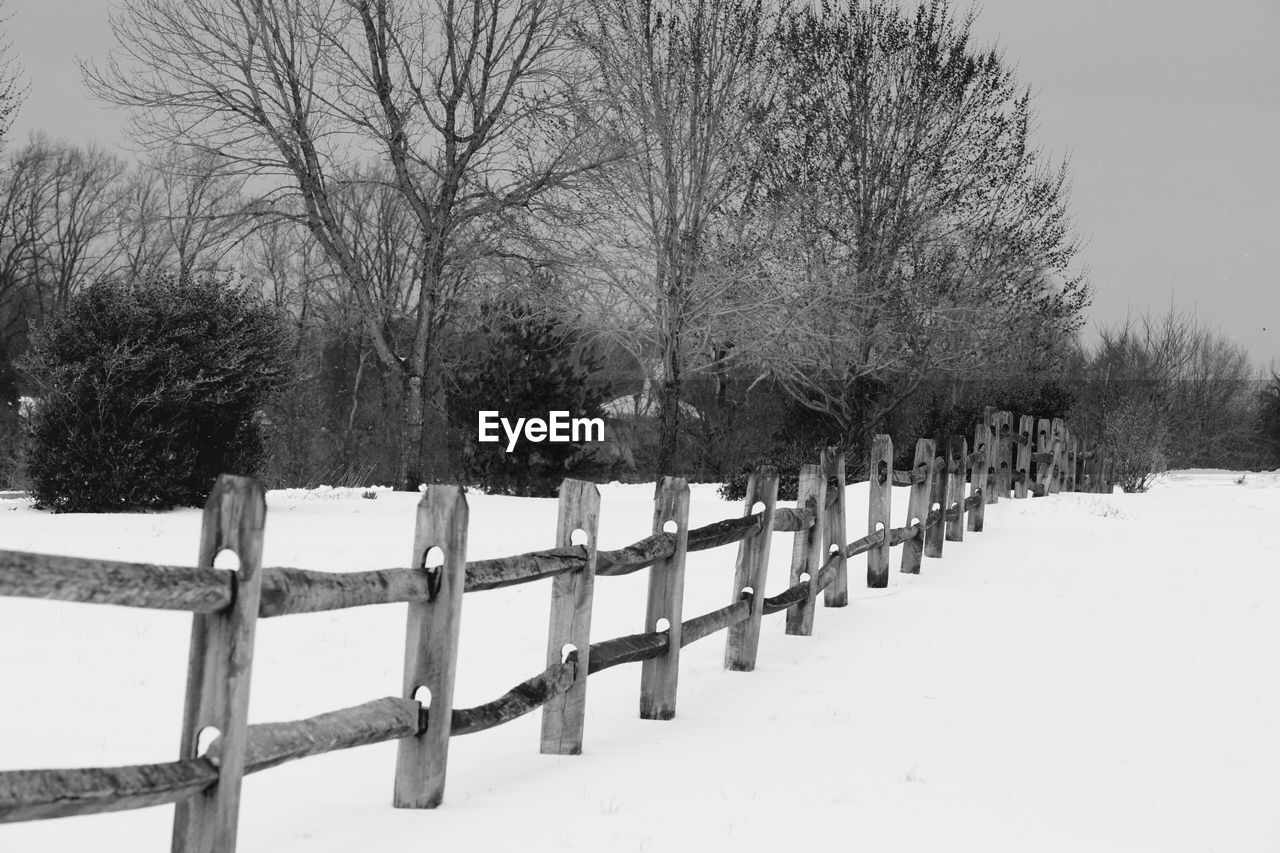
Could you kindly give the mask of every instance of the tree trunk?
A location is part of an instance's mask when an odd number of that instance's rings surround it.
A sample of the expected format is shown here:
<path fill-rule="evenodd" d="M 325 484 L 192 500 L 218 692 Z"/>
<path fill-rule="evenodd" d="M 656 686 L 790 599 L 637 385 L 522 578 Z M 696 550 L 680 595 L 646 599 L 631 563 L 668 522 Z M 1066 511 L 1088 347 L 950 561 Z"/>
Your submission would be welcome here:
<path fill-rule="evenodd" d="M 416 491 L 423 480 L 422 458 L 424 431 L 424 401 L 422 376 L 412 373 L 405 378 L 402 398 L 401 427 L 396 488 L 403 491 Z"/>
<path fill-rule="evenodd" d="M 658 399 L 659 405 L 659 429 L 656 479 L 660 482 L 662 477 L 676 475 L 675 466 L 679 432 L 680 399 L 682 387 L 681 367 L 678 351 L 674 345 L 668 345 L 664 360 L 664 374 L 659 387 Z"/>

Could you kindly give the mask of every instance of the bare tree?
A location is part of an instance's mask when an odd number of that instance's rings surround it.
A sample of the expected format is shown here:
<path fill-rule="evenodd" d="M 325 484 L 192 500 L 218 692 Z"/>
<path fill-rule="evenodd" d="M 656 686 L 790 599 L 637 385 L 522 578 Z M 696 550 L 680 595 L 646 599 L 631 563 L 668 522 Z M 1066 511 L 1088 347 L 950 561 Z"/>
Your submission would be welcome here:
<path fill-rule="evenodd" d="M 852 0 L 846 3 L 801 8 L 790 14 L 778 40 L 777 61 L 784 74 L 783 109 L 762 117 L 759 138 L 764 149 L 751 200 L 771 217 L 779 209 L 789 218 L 790 268 L 778 272 L 793 297 L 795 322 L 804 333 L 782 337 L 764 367 L 799 403 L 831 417 L 847 437 L 872 430 L 915 392 L 924 378 L 940 371 L 963 372 L 991 361 L 1011 335 L 1070 334 L 1086 296 L 1082 278 L 1068 269 L 1077 247 L 1068 227 L 1066 168 L 1045 170 L 1039 153 L 1028 147 L 1029 101 L 998 54 L 971 46 L 971 17 L 955 17 L 941 0 L 921 3 L 913 13 L 889 2 Z"/>
<path fill-rule="evenodd" d="M 605 104 L 602 122 L 628 156 L 597 175 L 598 203 L 611 213 L 604 220 L 620 238 L 597 243 L 597 256 L 609 286 L 600 295 L 610 303 L 616 337 L 642 360 L 655 360 L 659 426 L 657 476 L 673 473 L 680 428 L 681 396 L 687 373 L 721 364 L 728 350 L 717 346 L 744 311 L 762 308 L 757 292 L 750 290 L 749 262 L 730 264 L 728 252 L 713 260 L 713 238 L 734 225 L 728 215 L 740 195 L 751 149 L 744 137 L 756 111 L 767 109 L 774 79 L 765 58 L 768 37 L 765 6 L 753 0 L 592 0 L 579 36 L 598 64 L 600 93 Z"/>
<path fill-rule="evenodd" d="M 571 127 L 556 135 L 542 133 L 540 122 L 568 114 L 581 69 L 576 56 L 564 46 L 568 6 L 561 0 L 321 0 L 126 0 L 111 22 L 119 48 L 105 67 L 85 69 L 95 92 L 113 102 L 135 108 L 135 133 L 144 143 L 187 145 L 210 153 L 241 174 L 274 181 L 275 211 L 304 225 L 354 294 L 378 360 L 404 383 L 398 486 L 414 489 L 424 474 L 425 416 L 432 413 L 431 438 L 443 436 L 440 334 L 475 258 L 473 233 L 512 210 L 522 209 L 592 166 L 592 155 Z M 382 321 L 376 274 L 361 255 L 339 192 L 345 184 L 366 182 L 371 171 L 396 194 L 414 219 L 416 264 L 403 342 Z"/>

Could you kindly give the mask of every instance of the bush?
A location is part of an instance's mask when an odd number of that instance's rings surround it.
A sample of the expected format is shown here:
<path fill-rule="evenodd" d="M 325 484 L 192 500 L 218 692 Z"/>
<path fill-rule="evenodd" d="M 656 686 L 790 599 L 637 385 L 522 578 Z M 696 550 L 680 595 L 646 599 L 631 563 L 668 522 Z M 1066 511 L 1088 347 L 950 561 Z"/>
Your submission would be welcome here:
<path fill-rule="evenodd" d="M 24 366 L 39 391 L 27 468 L 37 503 L 57 511 L 107 511 L 201 504 L 218 473 L 255 474 L 263 463 L 263 430 L 255 414 L 286 375 L 288 327 L 276 310 L 229 279 L 191 279 L 156 274 L 130 282 L 98 282 L 75 296 L 63 314 L 35 332 Z"/>
<path fill-rule="evenodd" d="M 573 418 L 604 418 L 603 404 L 611 398 L 608 386 L 597 381 L 600 357 L 568 323 L 515 299 L 482 306 L 487 333 L 483 350 L 466 357 L 455 373 L 456 388 L 449 396 L 450 421 L 462 443 L 463 477 L 488 492 L 529 496 L 555 496 L 563 478 L 599 479 L 612 473 L 593 463 L 585 442 L 533 443 L 521 440 L 511 452 L 506 451 L 506 438 L 496 443 L 479 443 L 477 433 L 478 411 L 498 411 L 503 417 L 546 417 L 551 410 L 567 410 Z"/>

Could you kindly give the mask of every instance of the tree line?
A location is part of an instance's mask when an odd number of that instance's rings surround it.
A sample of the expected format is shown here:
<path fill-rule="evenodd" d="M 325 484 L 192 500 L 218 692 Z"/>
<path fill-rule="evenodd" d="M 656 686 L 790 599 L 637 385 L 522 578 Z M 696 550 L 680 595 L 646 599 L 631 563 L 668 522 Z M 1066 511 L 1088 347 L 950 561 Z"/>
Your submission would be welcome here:
<path fill-rule="evenodd" d="M 235 274 L 290 320 L 295 378 L 266 410 L 274 482 L 391 480 L 404 489 L 429 479 L 488 476 L 502 466 L 474 444 L 475 407 L 574 403 L 614 415 L 612 447 L 524 459 L 501 480 L 527 491 L 530 467 L 595 466 L 597 474 L 647 478 L 672 472 L 719 480 L 764 457 L 782 461 L 819 441 L 858 447 L 877 430 L 942 428 L 980 387 L 1063 415 L 1074 399 L 1068 378 L 1104 355 L 1082 355 L 1076 337 L 1090 296 L 1069 207 L 1069 168 L 1033 145 L 1031 94 L 1000 50 L 976 43 L 972 17 L 935 0 L 910 8 L 878 0 L 834 0 L 786 7 L 755 0 L 124 0 L 110 18 L 116 45 L 105 60 L 82 69 L 98 97 L 129 110 L 131 136 L 149 154 L 133 165 L 92 146 L 37 138 L 9 150 L 0 193 L 0 290 L 5 402 L 16 408 L 27 329 L 66 309 L 68 299 L 97 279 L 138 279 L 159 268 L 182 278 Z"/>

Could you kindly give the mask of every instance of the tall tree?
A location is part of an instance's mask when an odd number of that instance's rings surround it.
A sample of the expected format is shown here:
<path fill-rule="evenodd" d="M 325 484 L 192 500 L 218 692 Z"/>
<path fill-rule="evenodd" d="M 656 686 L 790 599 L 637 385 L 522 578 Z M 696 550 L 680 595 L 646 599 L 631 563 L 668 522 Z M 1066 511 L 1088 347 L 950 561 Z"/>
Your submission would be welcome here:
<path fill-rule="evenodd" d="M 993 361 L 1011 336 L 1045 336 L 1056 344 L 1073 330 L 1086 297 L 1083 278 L 1069 269 L 1077 247 L 1069 228 L 1066 168 L 1048 168 L 1028 142 L 1030 102 L 997 52 L 973 47 L 970 17 L 956 17 L 942 0 L 921 3 L 912 13 L 884 0 L 850 0 L 799 8 L 787 15 L 776 46 L 785 108 L 763 117 L 757 135 L 764 152 L 752 188 L 752 203 L 770 217 L 784 211 L 791 264 L 778 273 L 793 296 L 794 317 L 804 334 L 781 337 L 765 368 L 798 402 L 830 417 L 847 437 L 870 431 L 915 392 L 923 378 L 940 370 L 959 372 Z"/>
<path fill-rule="evenodd" d="M 511 211 L 528 209 L 544 194 L 592 166 L 592 151 L 569 123 L 554 137 L 539 132 L 539 123 L 567 114 L 582 69 L 563 39 L 568 21 L 565 0 L 213 0 L 125 0 L 111 22 L 118 48 L 105 67 L 86 69 L 89 82 L 102 98 L 135 109 L 134 133 L 145 143 L 187 145 L 208 152 L 244 175 L 272 180 L 277 215 L 298 220 L 318 242 L 361 308 L 366 329 L 382 367 L 403 381 L 399 487 L 415 488 L 425 474 L 425 416 L 432 414 L 432 440 L 443 435 L 440 331 L 446 326 L 474 255 L 474 234 Z M 359 252 L 339 191 L 347 184 L 365 182 L 371 170 L 398 196 L 415 223 L 411 305 L 401 325 L 412 331 L 401 341 L 381 321 L 375 275 Z"/>
<path fill-rule="evenodd" d="M 579 34 L 597 65 L 604 126 L 626 155 L 598 176 L 596 190 L 611 213 L 609 220 L 621 237 L 597 247 L 609 274 L 614 311 L 633 318 L 623 339 L 640 357 L 657 359 L 658 445 L 656 475 L 673 474 L 680 429 L 681 395 L 687 372 L 716 362 L 707 352 L 713 330 L 760 303 L 739 274 L 744 264 L 727 269 L 708 263 L 714 237 L 741 192 L 751 150 L 743 135 L 772 97 L 772 72 L 765 60 L 768 26 L 765 6 L 756 0 L 588 0 L 589 12 Z"/>

